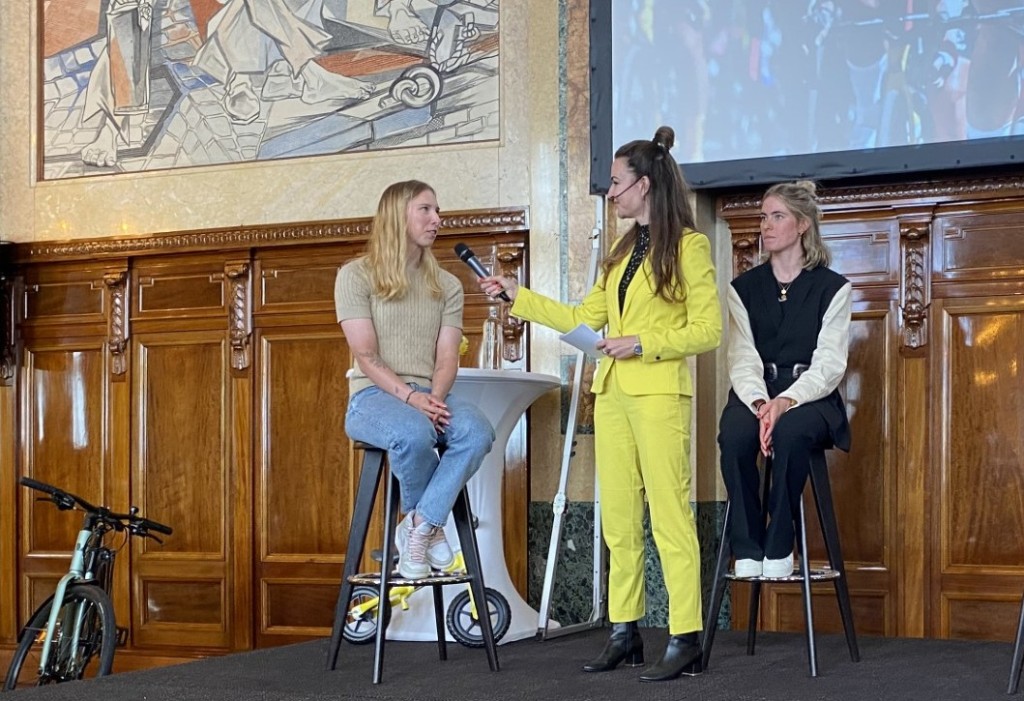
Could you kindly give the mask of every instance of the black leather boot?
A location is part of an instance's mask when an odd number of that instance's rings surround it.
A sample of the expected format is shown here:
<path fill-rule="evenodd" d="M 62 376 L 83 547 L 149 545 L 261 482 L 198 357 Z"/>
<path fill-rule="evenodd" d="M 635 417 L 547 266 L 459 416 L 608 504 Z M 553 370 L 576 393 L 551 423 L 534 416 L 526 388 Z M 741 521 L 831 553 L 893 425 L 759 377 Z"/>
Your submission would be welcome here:
<path fill-rule="evenodd" d="M 589 672 L 597 672 L 610 671 L 623 662 L 628 666 L 639 666 L 644 663 L 643 644 L 636 622 L 614 623 L 610 637 L 600 656 L 584 665 L 583 670 Z"/>
<path fill-rule="evenodd" d="M 702 673 L 702 658 L 703 654 L 697 632 L 687 634 L 670 636 L 667 647 L 661 659 L 656 663 L 643 671 L 640 677 L 640 681 L 645 682 L 665 681 L 674 679 L 683 674 L 691 676 Z"/>

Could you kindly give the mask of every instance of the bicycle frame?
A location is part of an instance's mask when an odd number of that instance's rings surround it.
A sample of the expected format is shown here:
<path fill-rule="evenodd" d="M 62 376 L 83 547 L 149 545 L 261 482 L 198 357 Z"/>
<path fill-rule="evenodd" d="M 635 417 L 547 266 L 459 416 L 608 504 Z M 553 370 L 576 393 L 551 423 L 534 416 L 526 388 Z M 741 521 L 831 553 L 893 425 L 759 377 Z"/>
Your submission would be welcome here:
<path fill-rule="evenodd" d="M 106 544 L 109 533 L 124 534 L 126 543 L 129 537 L 146 537 L 162 542 L 153 532 L 171 536 L 173 528 L 138 515 L 138 508 L 132 505 L 127 513 L 116 513 L 103 506 L 96 506 L 75 495 L 48 484 L 24 476 L 19 479 L 20 485 L 48 495 L 38 501 L 51 501 L 60 511 L 81 510 L 84 516 L 72 550 L 68 570 L 57 582 L 52 597 L 36 609 L 19 632 L 17 648 L 8 668 L 3 688 L 10 691 L 31 681 L 35 685 L 81 679 L 93 658 L 98 658 L 96 673 L 101 676 L 111 673 L 116 646 L 123 644 L 121 633 L 128 631 L 117 627 L 115 613 L 110 597 L 113 581 L 113 566 L 118 550 Z"/>
<path fill-rule="evenodd" d="M 50 655 L 53 634 L 67 588 L 72 582 L 95 583 L 102 588 L 104 583 L 97 580 L 93 569 L 99 547 L 98 543 L 91 542 L 94 538 L 92 519 L 87 515 L 86 522 L 77 537 L 68 572 L 59 580 L 54 593 L 40 656 L 39 672 L 42 676 L 46 671 Z M 75 610 L 69 639 L 60 641 L 62 645 L 74 649 L 80 639 L 82 622 L 84 618 L 84 605 L 80 604 Z M 102 541 L 102 534 L 95 538 Z M 110 577 L 109 567 L 105 576 Z"/>
<path fill-rule="evenodd" d="M 410 606 L 408 600 L 415 592 L 423 588 L 423 585 L 404 585 L 390 588 L 388 598 L 392 607 L 398 606 L 403 610 L 408 610 Z M 362 603 L 350 608 L 350 613 L 360 618 L 377 610 L 380 602 L 379 597 L 372 597 Z M 466 571 L 462 552 L 458 551 L 453 562 L 445 571 L 449 573 Z M 469 593 L 471 614 L 474 619 L 478 618 L 477 605 L 471 588 L 467 582 L 465 586 Z"/>

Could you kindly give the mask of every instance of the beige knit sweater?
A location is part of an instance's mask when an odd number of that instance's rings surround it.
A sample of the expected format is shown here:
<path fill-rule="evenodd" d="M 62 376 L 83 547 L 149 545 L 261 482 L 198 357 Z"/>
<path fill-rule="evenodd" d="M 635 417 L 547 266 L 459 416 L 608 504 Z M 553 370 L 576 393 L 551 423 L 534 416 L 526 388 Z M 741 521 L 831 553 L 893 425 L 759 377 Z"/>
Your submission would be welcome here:
<path fill-rule="evenodd" d="M 410 272 L 410 288 L 402 298 L 384 301 L 373 295 L 366 269 L 366 259 L 361 257 L 343 266 L 337 274 L 334 293 L 336 312 L 339 323 L 347 319 L 368 318 L 373 321 L 380 357 L 402 380 L 430 387 L 434 370 L 437 339 L 442 325 L 462 329 L 463 302 L 464 294 L 460 281 L 449 272 L 442 270 L 440 280 L 443 293 L 438 299 L 432 296 L 421 269 L 417 268 Z M 355 364 L 350 380 L 350 396 L 374 384 Z"/>

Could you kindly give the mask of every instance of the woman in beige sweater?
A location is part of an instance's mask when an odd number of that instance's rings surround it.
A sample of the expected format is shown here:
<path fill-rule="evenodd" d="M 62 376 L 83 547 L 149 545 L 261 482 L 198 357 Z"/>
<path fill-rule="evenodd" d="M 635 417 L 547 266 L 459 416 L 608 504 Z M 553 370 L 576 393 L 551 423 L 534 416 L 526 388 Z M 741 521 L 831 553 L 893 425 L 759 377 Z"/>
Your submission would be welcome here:
<path fill-rule="evenodd" d="M 404 181 L 389 186 L 381 196 L 365 255 L 340 268 L 334 285 L 337 317 L 357 364 L 350 378 L 350 397 L 345 424 L 349 437 L 386 449 L 391 468 L 400 485 L 401 507 L 406 514 L 396 533 L 400 575 L 410 578 L 426 577 L 432 569 L 445 569 L 455 559 L 442 531 L 459 491 L 479 468 L 494 439 L 494 431 L 484 414 L 474 405 L 449 394 L 457 372 L 462 329 L 463 289 L 457 278 L 440 267 L 431 251 L 441 221 L 434 189 L 421 181 Z"/>

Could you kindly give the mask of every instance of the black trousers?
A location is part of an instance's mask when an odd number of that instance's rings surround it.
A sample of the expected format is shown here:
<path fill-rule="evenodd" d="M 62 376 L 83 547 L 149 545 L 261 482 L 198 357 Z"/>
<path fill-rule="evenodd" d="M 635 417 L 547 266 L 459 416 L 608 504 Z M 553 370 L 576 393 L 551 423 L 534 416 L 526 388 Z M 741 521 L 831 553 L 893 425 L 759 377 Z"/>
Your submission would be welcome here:
<path fill-rule="evenodd" d="M 773 434 L 772 482 L 767 507 L 769 521 L 766 528 L 760 493 L 760 476 L 756 461 L 760 452 L 759 423 L 754 413 L 732 396 L 721 416 L 718 439 L 721 451 L 721 470 L 731 503 L 730 535 L 732 551 L 738 559 L 784 558 L 792 552 L 795 538 L 794 519 L 810 469 L 810 454 L 817 449 L 831 446 L 830 432 L 826 421 L 812 403 L 797 406 L 784 413 L 776 424 Z"/>

